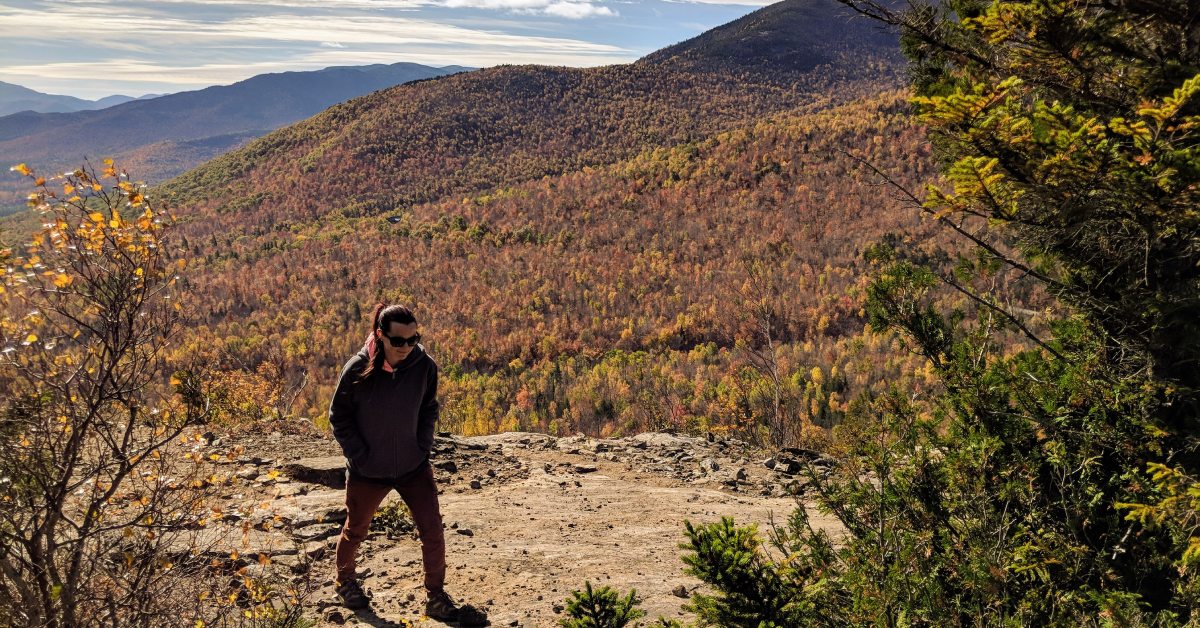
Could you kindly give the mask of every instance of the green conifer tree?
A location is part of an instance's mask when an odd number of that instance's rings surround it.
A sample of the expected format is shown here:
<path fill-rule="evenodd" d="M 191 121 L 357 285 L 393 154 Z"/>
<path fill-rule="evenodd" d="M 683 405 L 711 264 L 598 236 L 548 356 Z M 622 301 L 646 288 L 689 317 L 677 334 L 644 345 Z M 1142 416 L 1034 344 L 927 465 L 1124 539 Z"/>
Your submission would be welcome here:
<path fill-rule="evenodd" d="M 585 582 L 585 589 L 581 591 L 573 591 L 571 597 L 566 602 L 566 612 L 568 617 L 559 622 L 565 628 L 620 628 L 645 615 L 644 611 L 637 607 L 640 601 L 636 594 L 636 590 L 632 590 L 624 597 L 607 585 L 595 590 L 589 582 Z"/>
<path fill-rule="evenodd" d="M 688 529 L 694 570 L 721 592 L 708 606 L 696 605 L 703 623 L 758 625 L 735 618 L 758 609 L 731 587 L 730 572 L 753 581 L 740 591 L 785 587 L 791 625 L 1076 625 L 1102 622 L 1123 625 L 1179 625 L 1200 621 L 1200 585 L 1184 553 L 1194 546 L 1195 511 L 1183 500 L 1163 503 L 1200 470 L 1196 439 L 1200 394 L 1200 28 L 1200 5 L 1185 0 L 1100 2 L 951 0 L 895 12 L 891 4 L 846 0 L 861 11 L 898 27 L 912 67 L 915 112 L 928 127 L 946 182 L 911 197 L 918 209 L 976 243 L 980 253 L 952 270 L 927 266 L 889 246 L 874 247 L 867 256 L 875 270 L 867 305 L 873 327 L 894 329 L 934 366 L 944 387 L 929 397 L 902 391 L 856 402 L 843 431 L 849 454 L 829 481 L 812 474 L 822 507 L 840 520 L 848 532 L 836 547 L 798 515 L 773 538 L 782 555 L 769 566 L 762 546 L 724 523 Z M 1057 304 L 1037 320 L 1030 320 L 987 287 L 1016 276 L 1052 294 Z M 935 296 L 949 286 L 970 306 L 943 313 Z M 1021 335 L 1028 349 L 1015 351 L 1004 334 Z"/>

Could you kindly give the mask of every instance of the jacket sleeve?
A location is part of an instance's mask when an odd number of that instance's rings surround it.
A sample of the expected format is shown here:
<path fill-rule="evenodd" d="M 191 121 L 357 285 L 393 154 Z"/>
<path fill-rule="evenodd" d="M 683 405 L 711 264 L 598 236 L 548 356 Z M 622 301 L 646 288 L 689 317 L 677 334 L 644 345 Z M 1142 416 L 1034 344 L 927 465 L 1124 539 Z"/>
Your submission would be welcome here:
<path fill-rule="evenodd" d="M 434 443 L 434 436 L 436 425 L 440 412 L 440 405 L 437 397 L 438 389 L 438 371 L 435 365 L 431 372 L 419 412 L 418 419 L 418 447 L 428 455 L 432 450 Z"/>
<path fill-rule="evenodd" d="M 354 379 L 361 370 L 355 367 L 360 364 L 360 360 L 350 360 L 343 369 L 331 401 L 329 411 L 329 421 L 335 438 L 341 447 L 346 458 L 352 461 L 358 460 L 367 453 L 367 447 L 357 427 L 353 395 Z"/>

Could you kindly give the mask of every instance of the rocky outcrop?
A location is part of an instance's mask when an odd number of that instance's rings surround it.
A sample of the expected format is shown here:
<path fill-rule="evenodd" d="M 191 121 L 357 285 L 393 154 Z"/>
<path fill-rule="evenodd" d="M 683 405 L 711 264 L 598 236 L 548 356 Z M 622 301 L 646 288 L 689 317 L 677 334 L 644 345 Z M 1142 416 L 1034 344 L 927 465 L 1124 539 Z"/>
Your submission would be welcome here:
<path fill-rule="evenodd" d="M 560 616 L 552 609 L 586 578 L 640 590 L 651 610 L 679 615 L 679 599 L 689 597 L 700 583 L 682 574 L 679 558 L 683 520 L 702 521 L 728 516 L 761 526 L 783 520 L 814 475 L 829 473 L 835 462 L 818 452 L 798 448 L 766 452 L 736 438 L 652 433 L 617 438 L 557 437 L 534 433 L 516 432 L 476 437 L 438 433 L 431 459 L 438 482 L 457 591 L 471 600 L 484 602 L 503 625 L 552 626 Z M 205 529 L 179 535 L 180 550 L 203 554 L 232 571 L 265 561 L 286 577 L 316 585 L 311 600 L 328 624 L 336 623 L 331 579 L 333 550 L 345 518 L 344 459 L 330 437 L 269 434 L 236 437 L 211 435 L 197 451 L 227 483 L 214 484 L 213 515 Z M 422 595 L 401 592 L 420 583 L 419 541 L 399 498 L 393 494 L 380 506 L 359 565 L 376 591 L 380 608 L 397 617 L 419 616 Z"/>

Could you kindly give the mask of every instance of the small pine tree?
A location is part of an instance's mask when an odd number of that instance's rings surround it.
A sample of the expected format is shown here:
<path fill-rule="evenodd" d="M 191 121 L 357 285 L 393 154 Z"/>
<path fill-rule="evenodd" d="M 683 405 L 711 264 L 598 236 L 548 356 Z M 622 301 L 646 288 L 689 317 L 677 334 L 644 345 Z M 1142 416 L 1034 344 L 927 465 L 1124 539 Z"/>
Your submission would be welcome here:
<path fill-rule="evenodd" d="M 605 586 L 594 590 L 589 582 L 585 582 L 585 589 L 581 591 L 572 591 L 572 597 L 566 600 L 566 611 L 569 617 L 560 621 L 560 625 L 566 628 L 620 628 L 645 615 L 645 611 L 637 607 L 641 600 L 636 596 L 636 590 L 632 590 L 623 599 L 617 591 Z"/>
<path fill-rule="evenodd" d="M 723 517 L 721 522 L 697 527 L 689 521 L 685 522 L 689 543 L 681 546 L 694 552 L 684 556 L 683 560 L 688 566 L 687 573 L 713 584 L 721 593 L 715 596 L 696 594 L 688 607 L 704 620 L 720 625 L 756 625 L 760 622 L 770 625 L 785 623 L 783 607 L 787 604 L 787 593 L 774 563 L 765 560 L 760 551 L 761 541 L 754 526 L 735 527 L 733 518 Z"/>

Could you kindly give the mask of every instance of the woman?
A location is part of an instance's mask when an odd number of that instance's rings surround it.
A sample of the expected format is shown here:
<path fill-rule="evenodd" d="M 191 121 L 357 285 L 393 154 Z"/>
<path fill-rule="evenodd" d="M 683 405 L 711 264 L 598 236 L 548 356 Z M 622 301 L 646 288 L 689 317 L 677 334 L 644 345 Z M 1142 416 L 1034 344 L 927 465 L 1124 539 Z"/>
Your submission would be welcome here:
<path fill-rule="evenodd" d="M 396 490 L 411 511 L 421 542 L 427 594 L 426 615 L 437 620 L 459 621 L 461 612 L 444 590 L 446 566 L 444 535 L 433 471 L 429 461 L 439 409 L 437 397 L 438 367 L 419 343 L 421 339 L 413 313 L 405 306 L 380 304 L 375 308 L 372 329 L 362 349 L 345 364 L 330 406 L 329 417 L 335 437 L 347 459 L 346 503 L 348 515 L 336 548 L 336 591 L 346 607 L 359 610 L 371 604 L 356 576 L 356 551 L 367 535 L 370 523 L 378 506 L 391 490 Z"/>

